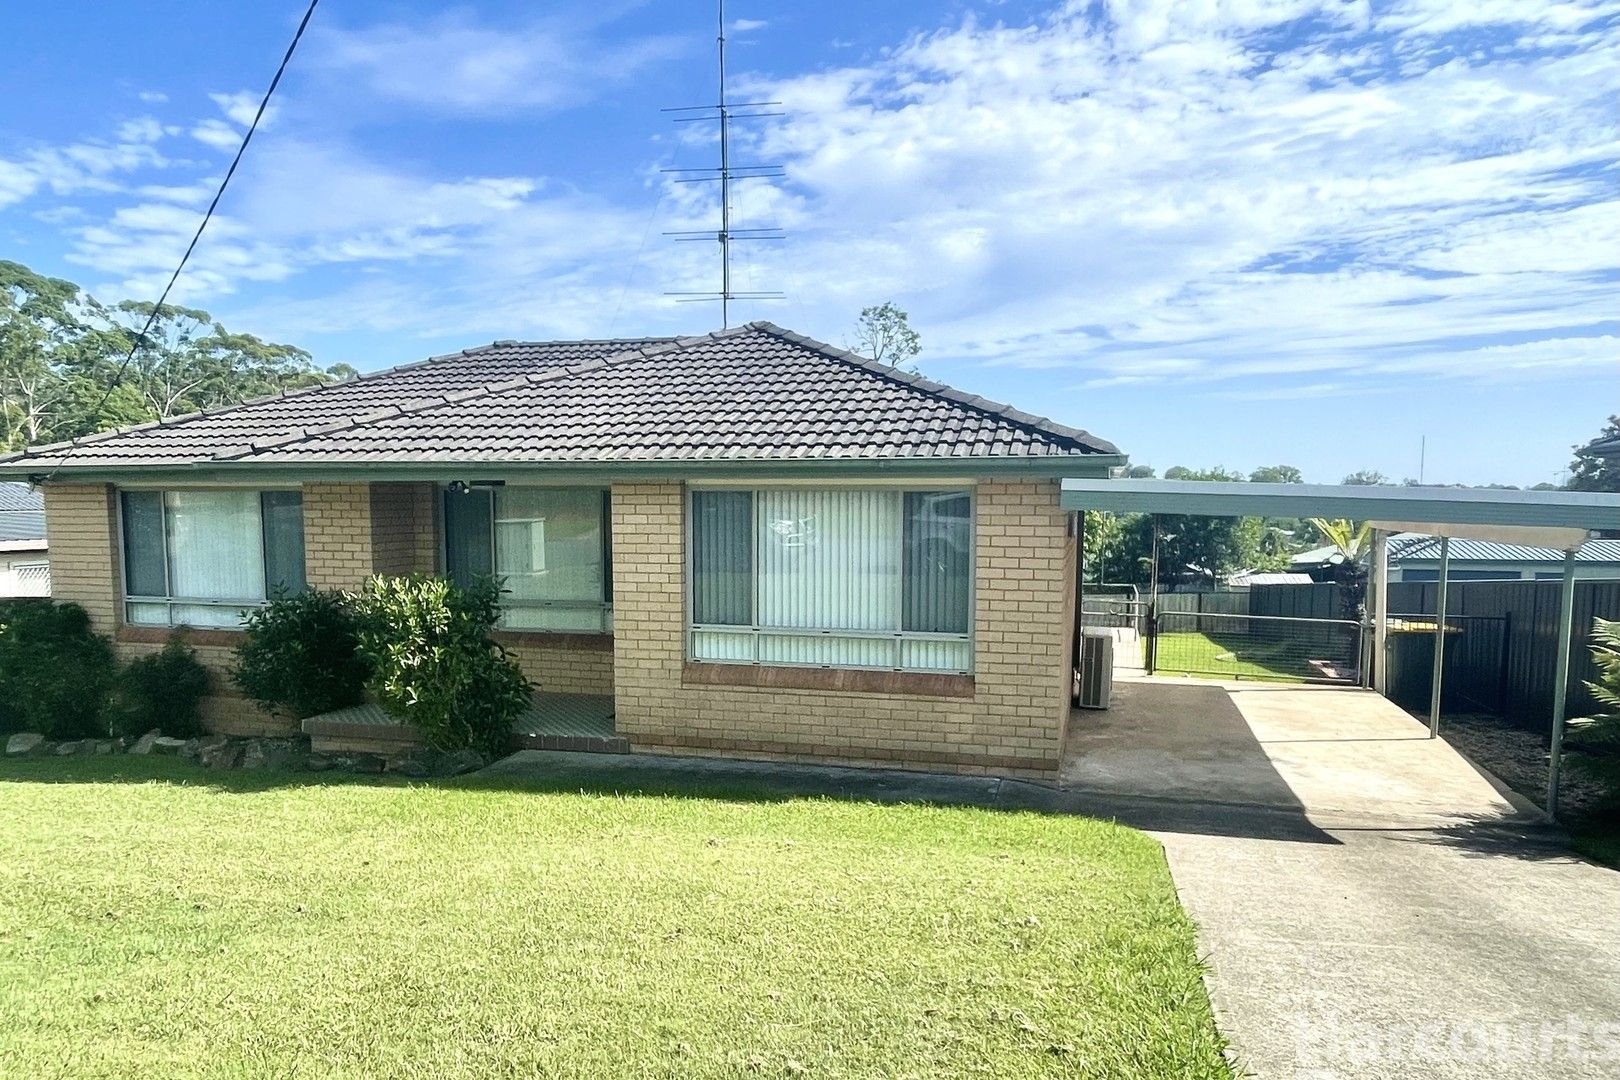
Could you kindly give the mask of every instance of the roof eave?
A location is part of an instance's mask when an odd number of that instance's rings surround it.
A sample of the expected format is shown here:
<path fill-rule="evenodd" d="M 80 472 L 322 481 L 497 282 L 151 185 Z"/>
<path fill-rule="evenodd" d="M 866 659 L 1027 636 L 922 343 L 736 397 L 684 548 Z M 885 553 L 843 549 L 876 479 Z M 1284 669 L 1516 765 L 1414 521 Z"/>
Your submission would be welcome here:
<path fill-rule="evenodd" d="M 399 461 L 374 463 L 214 461 L 175 465 L 89 466 L 58 468 L 51 483 L 250 483 L 307 480 L 335 482 L 441 479 L 490 480 L 511 478 L 596 479 L 624 482 L 678 478 L 965 476 L 1010 476 L 1056 478 L 1101 478 L 1127 461 L 1123 454 L 1027 456 L 945 456 L 924 458 L 738 459 L 617 461 Z M 0 477 L 42 482 L 46 479 L 37 466 L 0 465 Z"/>

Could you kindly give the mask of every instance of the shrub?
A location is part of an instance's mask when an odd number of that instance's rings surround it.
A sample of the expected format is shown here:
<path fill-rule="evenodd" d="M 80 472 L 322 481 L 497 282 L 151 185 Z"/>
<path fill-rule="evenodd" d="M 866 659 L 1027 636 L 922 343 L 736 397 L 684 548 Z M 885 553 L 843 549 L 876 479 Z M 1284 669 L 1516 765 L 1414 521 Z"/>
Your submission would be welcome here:
<path fill-rule="evenodd" d="M 448 752 L 470 747 L 493 759 L 507 752 L 514 722 L 527 705 L 530 688 L 516 664 L 488 635 L 499 614 L 499 584 L 487 578 L 461 588 L 441 578 L 416 575 L 408 577 L 374 577 L 358 595 L 360 650 L 371 666 L 370 690 L 381 706 L 419 728 L 430 747 Z"/>
<path fill-rule="evenodd" d="M 155 728 L 168 737 L 186 738 L 204 733 L 198 705 L 210 686 L 209 672 L 198 661 L 194 651 L 175 636 L 160 651 L 131 661 L 119 675 L 111 718 L 112 733 L 137 736 Z"/>
<path fill-rule="evenodd" d="M 56 740 L 107 734 L 107 706 L 117 667 L 109 640 L 91 630 L 87 613 L 80 605 L 30 598 L 10 600 L 0 605 L 0 732 L 36 731 Z"/>
<path fill-rule="evenodd" d="M 231 677 L 244 694 L 271 714 L 303 718 L 361 703 L 368 669 L 358 650 L 355 617 L 349 600 L 343 593 L 308 590 L 274 598 L 265 607 L 250 613 L 245 622 L 245 638 L 236 651 L 237 665 Z"/>
<path fill-rule="evenodd" d="M 1620 621 L 1594 619 L 1591 647 L 1599 678 L 1586 684 L 1605 711 L 1593 716 L 1570 721 L 1572 747 L 1583 752 L 1571 761 L 1604 787 L 1604 798 L 1596 810 L 1609 814 L 1620 814 Z"/>

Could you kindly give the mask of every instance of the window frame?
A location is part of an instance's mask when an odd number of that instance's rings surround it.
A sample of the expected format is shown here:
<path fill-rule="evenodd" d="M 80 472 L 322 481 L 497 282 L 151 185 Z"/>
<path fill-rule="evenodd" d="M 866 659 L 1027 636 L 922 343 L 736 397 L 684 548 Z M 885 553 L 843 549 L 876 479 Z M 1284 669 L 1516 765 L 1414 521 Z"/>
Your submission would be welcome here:
<path fill-rule="evenodd" d="M 297 484 L 249 485 L 164 485 L 147 483 L 114 486 L 114 511 L 117 546 L 118 593 L 120 598 L 119 625 L 140 629 L 191 628 L 208 630 L 237 631 L 241 626 L 203 625 L 174 621 L 175 607 L 213 607 L 244 612 L 265 607 L 270 599 L 271 585 L 265 581 L 266 598 L 198 598 L 173 595 L 169 526 L 166 496 L 173 491 L 225 491 L 250 492 L 260 497 L 259 537 L 261 565 L 267 575 L 269 564 L 264 523 L 263 495 L 267 492 L 295 492 L 299 494 L 306 555 L 305 589 L 307 585 L 307 526 L 303 521 L 302 486 Z M 129 589 L 128 535 L 125 525 L 125 492 L 156 493 L 163 502 L 159 518 L 165 595 L 157 596 L 131 593 Z M 166 622 L 136 621 L 130 617 L 131 606 L 138 605 L 165 607 Z"/>
<path fill-rule="evenodd" d="M 500 525 L 494 506 L 497 492 L 506 489 L 553 491 L 592 490 L 601 493 L 600 529 L 603 566 L 602 599 L 598 601 L 528 600 L 515 598 L 503 586 L 500 603 L 503 613 L 508 610 L 540 610 L 593 611 L 598 614 L 597 628 L 591 629 L 495 626 L 497 631 L 507 633 L 549 635 L 612 635 L 614 631 L 612 540 L 611 531 L 612 492 L 610 486 L 591 484 L 475 484 L 463 492 L 452 492 L 448 484 L 439 484 L 438 531 L 439 563 L 448 578 L 450 565 L 448 516 L 443 501 L 453 495 L 459 498 L 481 495 L 489 499 L 489 542 L 493 576 L 500 577 L 493 569 L 498 563 L 497 539 Z"/>
<path fill-rule="evenodd" d="M 874 671 L 932 675 L 973 675 L 977 657 L 975 633 L 977 601 L 978 498 L 975 484 L 961 481 L 846 484 L 825 483 L 687 484 L 683 498 L 683 658 L 686 663 L 816 670 Z M 765 491 L 846 490 L 897 492 L 901 527 L 896 529 L 896 565 L 899 569 L 892 584 L 898 611 L 904 612 L 903 594 L 905 575 L 905 494 L 916 492 L 953 492 L 967 495 L 969 544 L 967 589 L 968 605 L 966 633 L 893 630 L 845 630 L 826 628 L 791 628 L 762 626 L 759 622 L 759 494 Z M 751 624 L 695 624 L 695 534 L 694 496 L 701 491 L 741 491 L 751 494 Z M 760 642 L 771 636 L 813 637 L 847 640 L 892 641 L 894 664 L 886 666 L 760 660 Z M 962 668 L 923 668 L 902 666 L 906 641 L 943 641 L 967 644 L 966 666 Z M 704 658 L 696 655 L 696 634 L 703 632 L 752 635 L 754 656 L 751 660 Z"/>

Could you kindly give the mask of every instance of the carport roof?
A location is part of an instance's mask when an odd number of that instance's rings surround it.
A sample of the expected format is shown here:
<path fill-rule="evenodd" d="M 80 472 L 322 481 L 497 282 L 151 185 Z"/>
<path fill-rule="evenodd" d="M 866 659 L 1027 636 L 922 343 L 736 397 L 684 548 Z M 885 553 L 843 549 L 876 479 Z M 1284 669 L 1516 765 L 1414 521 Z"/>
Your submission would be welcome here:
<path fill-rule="evenodd" d="M 1466 535 L 1495 540 L 1565 548 L 1577 545 L 1583 538 L 1570 531 L 1620 530 L 1620 494 L 1567 491 L 1527 491 L 1496 489 L 1202 482 L 1190 481 L 1064 479 L 1061 497 L 1063 509 L 1191 515 L 1300 517 L 1305 515 L 1371 521 L 1380 528 L 1444 535 Z"/>

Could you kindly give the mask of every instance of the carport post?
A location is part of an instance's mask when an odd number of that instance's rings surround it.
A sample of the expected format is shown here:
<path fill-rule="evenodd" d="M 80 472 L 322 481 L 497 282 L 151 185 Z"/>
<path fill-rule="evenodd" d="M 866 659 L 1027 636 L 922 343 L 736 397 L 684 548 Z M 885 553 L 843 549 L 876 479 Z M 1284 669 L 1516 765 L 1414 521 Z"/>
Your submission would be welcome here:
<path fill-rule="evenodd" d="M 1550 818 L 1557 815 L 1562 752 L 1574 616 L 1575 550 L 1571 548 L 1565 552 L 1561 586 L 1559 634 L 1557 646 L 1552 723 L 1550 741 L 1548 786 L 1545 807 Z"/>
<path fill-rule="evenodd" d="M 1374 529 L 1372 536 L 1372 580 L 1374 619 L 1374 626 L 1371 662 L 1374 675 L 1373 684 L 1375 690 L 1381 694 L 1387 693 L 1388 578 L 1388 533 L 1382 529 Z"/>
<path fill-rule="evenodd" d="M 1436 622 L 1432 674 L 1430 716 L 1429 725 L 1431 738 L 1437 738 L 1439 731 L 1442 705 L 1445 640 L 1448 605 L 1449 536 L 1440 536 L 1440 546 L 1436 605 Z"/>

